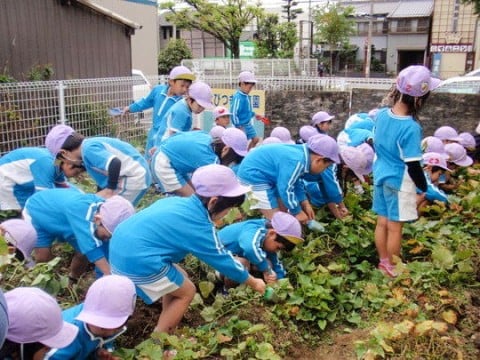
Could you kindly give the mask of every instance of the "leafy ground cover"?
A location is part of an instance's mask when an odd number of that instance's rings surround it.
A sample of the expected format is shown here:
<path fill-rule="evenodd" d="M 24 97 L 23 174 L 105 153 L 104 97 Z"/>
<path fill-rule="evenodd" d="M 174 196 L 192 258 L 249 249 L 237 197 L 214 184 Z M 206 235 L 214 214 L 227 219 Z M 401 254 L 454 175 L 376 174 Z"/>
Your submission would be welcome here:
<path fill-rule="evenodd" d="M 243 285 L 223 294 L 216 283 L 213 270 L 190 256 L 182 264 L 197 285 L 198 292 L 180 327 L 174 335 L 150 335 L 161 311 L 159 304 L 148 306 L 137 300 L 136 312 L 129 321 L 128 331 L 119 339 L 117 355 L 123 359 L 162 359 L 165 349 L 176 350 L 176 359 L 392 359 L 480 359 L 480 193 L 478 189 L 480 174 L 464 174 L 464 180 L 449 207 L 437 204 L 424 208 L 422 218 L 404 227 L 403 264 L 397 265 L 398 278 L 388 278 L 376 269 L 377 259 L 372 237 L 376 218 L 370 210 L 371 199 L 367 192 L 362 196 L 349 192 L 344 200 L 352 215 L 343 220 L 333 220 L 322 208 L 317 211 L 317 219 L 325 225 L 325 233 L 306 232 L 307 243 L 282 257 L 289 276 L 274 286 L 274 296 L 269 302 Z M 67 268 L 72 251 L 68 246 L 60 245 L 54 249 L 58 258 L 47 264 L 40 264 L 27 272 L 22 266 L 6 256 L 1 257 L 3 262 L 1 286 L 6 290 L 21 285 L 40 286 L 58 297 L 64 308 L 81 301 L 94 276 L 91 270 L 73 289 L 67 286 Z M 143 208 L 160 197 L 151 190 L 139 206 Z M 229 214 L 226 221 L 232 221 L 240 216 L 255 216 L 244 209 Z M 80 185 L 91 189 L 91 184 L 86 178 Z"/>

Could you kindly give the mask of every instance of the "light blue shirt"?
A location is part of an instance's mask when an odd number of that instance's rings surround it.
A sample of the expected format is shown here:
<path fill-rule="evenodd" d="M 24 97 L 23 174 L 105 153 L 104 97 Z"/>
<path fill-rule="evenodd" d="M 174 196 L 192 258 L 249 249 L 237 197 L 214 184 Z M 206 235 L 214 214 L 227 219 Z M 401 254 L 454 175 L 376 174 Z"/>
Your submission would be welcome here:
<path fill-rule="evenodd" d="M 292 215 L 296 215 L 301 211 L 301 207 L 300 203 L 307 199 L 301 178 L 310 171 L 310 157 L 307 145 L 270 144 L 267 146 L 261 146 L 248 153 L 240 164 L 237 175 L 242 183 L 252 186 L 253 189 L 258 191 L 276 188 L 281 199 Z"/>
<path fill-rule="evenodd" d="M 408 168 L 405 162 L 418 161 L 422 161 L 422 152 L 421 147 L 422 131 L 420 125 L 410 116 L 400 116 L 393 114 L 389 108 L 385 108 L 378 111 L 374 131 L 374 145 L 376 156 L 373 166 L 373 175 L 375 186 L 386 184 L 394 189 L 410 192 L 415 192 L 416 187 L 408 173 Z"/>
<path fill-rule="evenodd" d="M 255 115 L 250 99 L 249 95 L 245 93 L 238 89 L 233 96 L 231 101 L 230 110 L 232 114 L 231 119 L 232 125 L 238 128 L 246 125 L 250 123 L 252 119 Z"/>
<path fill-rule="evenodd" d="M 78 251 L 85 255 L 90 262 L 94 262 L 106 256 L 102 248 L 104 243 L 94 235 L 95 230 L 94 217 L 98 210 L 99 206 L 106 200 L 94 194 L 83 194 L 75 190 L 65 189 L 48 189 L 34 194 L 28 200 L 25 207 L 27 213 L 31 218 L 32 224 L 37 232 L 37 247 L 50 247 L 55 239 L 68 242 Z"/>
<path fill-rule="evenodd" d="M 162 138 L 162 137 L 157 136 L 157 146 L 159 141 L 161 141 L 171 136 L 168 132 L 172 130 L 176 132 L 184 132 L 192 130 L 192 109 L 188 106 L 186 98 L 182 100 L 173 105 L 165 115 L 167 129 Z"/>
<path fill-rule="evenodd" d="M 343 201 L 343 193 L 336 174 L 337 168 L 336 164 L 332 164 L 326 169 L 322 173 L 313 175 L 307 173 L 304 177 L 304 182 L 308 198 L 313 205 L 319 207 L 329 203 L 333 203 L 337 204 Z"/>

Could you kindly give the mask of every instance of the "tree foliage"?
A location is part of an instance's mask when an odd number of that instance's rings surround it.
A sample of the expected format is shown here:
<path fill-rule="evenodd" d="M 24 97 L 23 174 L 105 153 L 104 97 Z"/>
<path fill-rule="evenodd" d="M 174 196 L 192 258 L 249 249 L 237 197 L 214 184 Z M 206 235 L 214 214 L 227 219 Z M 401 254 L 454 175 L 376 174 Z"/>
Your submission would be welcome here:
<path fill-rule="evenodd" d="M 246 26 L 252 22 L 256 17 L 261 15 L 264 12 L 259 7 L 248 5 L 246 0 L 223 0 L 219 3 L 212 3 L 207 0 L 185 0 L 175 2 L 189 6 L 180 10 L 173 1 L 161 5 L 162 8 L 168 9 L 172 12 L 165 18 L 180 28 L 189 29 L 197 29 L 209 34 L 220 40 L 231 53 L 234 58 L 238 58 L 240 53 L 240 48 L 239 44 L 242 33 Z"/>
<path fill-rule="evenodd" d="M 255 55 L 256 58 L 293 58 L 294 52 L 294 47 L 298 40 L 296 26 L 296 24 L 287 22 L 281 24 L 277 14 L 268 14 L 258 19 L 258 27 L 256 44 Z"/>
<path fill-rule="evenodd" d="M 314 26 L 315 32 L 313 40 L 315 44 L 328 44 L 330 55 L 330 64 L 333 65 L 333 51 L 341 48 L 348 47 L 349 43 L 349 37 L 356 33 L 355 22 L 352 17 L 354 12 L 354 8 L 349 6 L 345 7 L 339 4 L 327 4 L 327 5 L 314 11 Z M 333 66 L 330 66 L 330 73 L 332 70 Z"/>
<path fill-rule="evenodd" d="M 473 5 L 474 9 L 474 13 L 478 16 L 480 16 L 480 0 L 462 0 L 460 1 L 464 4 L 469 4 Z"/>
<path fill-rule="evenodd" d="M 190 59 L 193 57 L 191 51 L 183 39 L 171 39 L 168 43 L 167 47 L 160 51 L 158 57 L 158 66 L 159 74 L 168 74 L 173 67 L 180 64 L 181 60 L 186 59 Z"/>
<path fill-rule="evenodd" d="M 285 13 L 284 19 L 285 18 L 289 23 L 297 18 L 299 14 L 303 13 L 303 9 L 299 8 L 297 8 L 298 4 L 298 2 L 297 1 L 287 0 L 282 0 L 287 3 L 286 4 L 282 6 L 282 12 Z"/>

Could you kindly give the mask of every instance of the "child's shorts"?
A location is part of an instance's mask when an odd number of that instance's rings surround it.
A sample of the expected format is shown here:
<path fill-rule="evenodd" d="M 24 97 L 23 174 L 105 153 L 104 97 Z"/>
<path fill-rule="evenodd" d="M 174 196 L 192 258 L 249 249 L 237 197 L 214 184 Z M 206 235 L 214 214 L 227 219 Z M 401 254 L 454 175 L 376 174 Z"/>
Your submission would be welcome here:
<path fill-rule="evenodd" d="M 132 280 L 135 284 L 138 296 L 140 296 L 145 303 L 150 304 L 154 303 L 162 297 L 176 290 L 182 286 L 184 282 L 184 276 L 182 272 L 177 269 L 175 265 L 171 265 L 164 268 L 161 273 L 160 273 L 154 277 L 152 282 L 148 282 L 137 283 L 134 278 Z"/>
<path fill-rule="evenodd" d="M 383 216 L 392 221 L 404 222 L 416 220 L 418 217 L 417 211 L 416 196 L 416 192 L 407 192 L 394 189 L 386 185 L 374 186 L 373 201 L 373 211 L 380 216 Z"/>
<path fill-rule="evenodd" d="M 241 128 L 245 133 L 247 137 L 248 141 L 249 140 L 254 138 L 258 136 L 254 127 L 251 123 L 248 123 L 248 124 L 241 126 Z"/>
<path fill-rule="evenodd" d="M 253 200 L 252 202 L 251 209 L 266 209 L 264 210 L 279 208 L 278 200 L 279 194 L 277 188 L 271 188 L 259 190 L 254 188 L 252 190 L 252 196 Z"/>
<path fill-rule="evenodd" d="M 158 184 L 163 193 L 168 193 L 173 192 L 183 187 L 189 179 L 185 175 L 181 174 L 172 167 L 169 158 L 165 154 L 160 151 L 157 151 L 152 158 L 151 163 L 151 169 L 153 180 L 157 184 Z"/>

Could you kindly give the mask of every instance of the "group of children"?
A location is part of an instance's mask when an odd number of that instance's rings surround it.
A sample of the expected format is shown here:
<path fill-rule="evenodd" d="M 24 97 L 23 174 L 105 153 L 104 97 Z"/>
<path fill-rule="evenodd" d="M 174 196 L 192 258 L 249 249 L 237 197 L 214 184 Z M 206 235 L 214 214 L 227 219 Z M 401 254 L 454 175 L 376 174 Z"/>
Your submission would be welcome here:
<path fill-rule="evenodd" d="M 99 277 L 89 288 L 84 303 L 61 312 L 56 300 L 37 288 L 19 288 L 8 291 L 0 301 L 0 322 L 7 339 L 0 352 L 3 357 L 63 359 L 85 358 L 92 353 L 103 359 L 109 359 L 108 345 L 125 330 L 125 323 L 134 310 L 137 295 L 147 304 L 162 301 L 162 310 L 154 331 L 171 333 L 178 326 L 196 293 L 196 287 L 180 264 L 187 254 L 192 254 L 215 269 L 226 288 L 243 283 L 263 295 L 267 285 L 287 276 L 278 252 L 289 251 L 303 242 L 302 226 L 315 219 L 315 208 L 326 205 L 334 217 L 341 219 L 349 214 L 342 197 L 349 186 L 359 193 L 365 192 L 373 170 L 373 210 L 379 215 L 374 237 L 379 259 L 378 268 L 389 276 L 395 276 L 395 262 L 400 256 L 402 224 L 417 218 L 417 209 L 430 200 L 449 201 L 444 192 L 454 189 L 454 166 L 469 166 L 472 162 L 467 153 L 473 146 L 472 138 L 445 125 L 423 141 L 417 115 L 437 83 L 424 66 L 411 66 L 400 73 L 392 96 L 393 105 L 350 117 L 336 139 L 328 135 L 334 116 L 325 111 L 314 113 L 309 125 L 301 126 L 296 142 L 286 127 L 276 127 L 261 143 L 252 124 L 256 117 L 248 95 L 257 82 L 253 73 L 246 71 L 239 74 L 239 89 L 232 99 L 230 109 L 218 107 L 213 110 L 216 125 L 208 132 L 192 130 L 192 115 L 212 107 L 210 86 L 196 79 L 188 68 L 179 65 L 170 72 L 168 84 L 155 87 L 149 95 L 125 108 L 124 112 L 135 112 L 153 107 L 153 119 L 144 155 L 124 141 L 105 137 L 85 138 L 67 125 L 56 125 L 46 135 L 45 148 L 19 148 L 0 158 L 0 210 L 17 210 L 23 217 L 0 223 L 0 233 L 15 256 L 29 266 L 52 259 L 51 249 L 54 240 L 68 242 L 75 250 L 68 277 L 73 284 L 86 270 L 89 262 L 94 264 Z M 218 230 L 216 226 L 229 210 L 242 204 L 249 193 L 251 209 L 258 209 L 261 216 L 227 225 Z M 68 178 L 85 172 L 96 182 L 96 194 L 85 193 L 68 182 Z M 153 183 L 166 195 L 137 213 L 135 206 Z"/>

